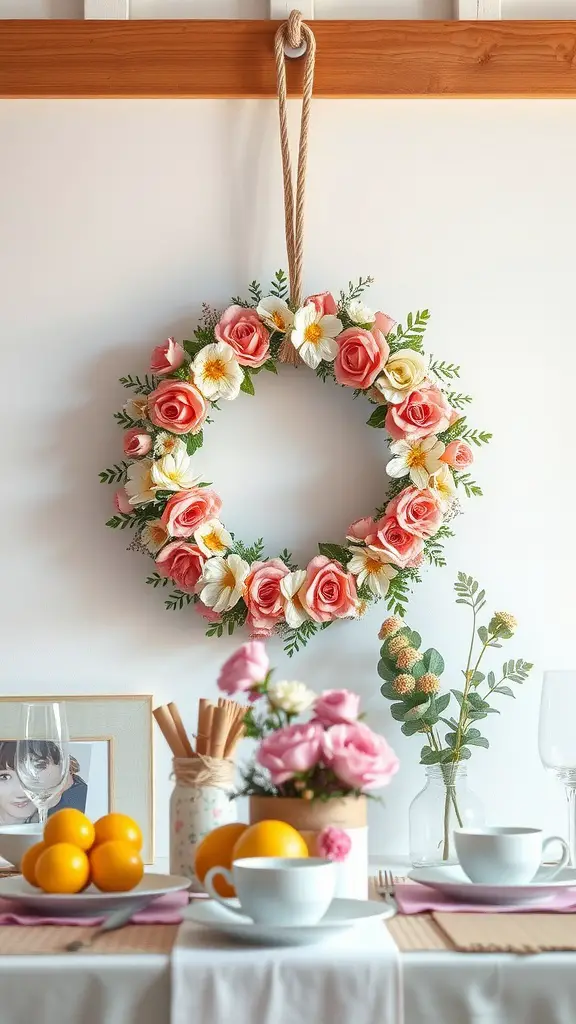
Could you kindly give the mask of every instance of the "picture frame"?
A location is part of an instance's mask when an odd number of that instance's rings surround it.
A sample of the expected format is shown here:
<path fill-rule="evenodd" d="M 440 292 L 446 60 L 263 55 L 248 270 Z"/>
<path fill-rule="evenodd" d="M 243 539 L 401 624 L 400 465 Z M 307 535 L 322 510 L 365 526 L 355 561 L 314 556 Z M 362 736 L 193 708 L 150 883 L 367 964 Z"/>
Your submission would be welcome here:
<path fill-rule="evenodd" d="M 94 820 L 106 813 L 116 811 L 130 815 L 141 827 L 143 837 L 142 858 L 146 865 L 154 862 L 154 788 L 152 695 L 62 695 L 24 695 L 0 697 L 0 758 L 3 743 L 15 741 L 19 734 L 21 704 L 25 703 L 58 701 L 65 704 L 70 738 L 71 785 L 82 786 L 86 814 Z"/>

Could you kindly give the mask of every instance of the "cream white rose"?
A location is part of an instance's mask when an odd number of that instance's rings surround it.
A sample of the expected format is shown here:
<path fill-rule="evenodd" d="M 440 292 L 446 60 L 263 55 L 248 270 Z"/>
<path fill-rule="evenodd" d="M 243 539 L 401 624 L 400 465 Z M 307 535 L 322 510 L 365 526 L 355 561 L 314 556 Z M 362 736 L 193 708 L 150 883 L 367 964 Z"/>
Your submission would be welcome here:
<path fill-rule="evenodd" d="M 381 375 L 376 381 L 374 386 L 381 391 L 387 401 L 393 404 L 399 404 L 406 398 L 407 394 L 419 386 L 426 377 L 428 370 L 428 365 L 424 356 L 412 349 L 401 349 L 392 355 L 384 367 Z"/>
<path fill-rule="evenodd" d="M 299 715 L 310 707 L 316 698 L 316 694 L 303 683 L 298 681 L 279 681 L 269 686 L 267 692 L 268 699 L 274 707 L 293 715 Z"/>

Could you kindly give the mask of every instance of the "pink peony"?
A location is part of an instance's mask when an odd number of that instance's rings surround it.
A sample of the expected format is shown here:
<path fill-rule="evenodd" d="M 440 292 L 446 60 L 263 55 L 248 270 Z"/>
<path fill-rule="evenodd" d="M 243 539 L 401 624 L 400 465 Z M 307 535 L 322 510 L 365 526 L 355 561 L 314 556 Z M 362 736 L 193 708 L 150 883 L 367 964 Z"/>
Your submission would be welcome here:
<path fill-rule="evenodd" d="M 396 325 L 397 322 L 385 313 L 380 311 L 376 313 L 375 322 L 372 329 L 376 328 L 382 332 L 386 336 L 391 332 Z"/>
<path fill-rule="evenodd" d="M 237 362 L 241 365 L 257 368 L 263 365 L 269 357 L 269 332 L 260 320 L 255 311 L 236 305 L 231 305 L 223 314 L 215 329 L 215 335 L 218 341 L 226 343 L 234 350 Z"/>
<path fill-rule="evenodd" d="M 152 450 L 152 439 L 150 435 L 137 426 L 127 431 L 124 435 L 123 444 L 124 454 L 129 457 L 134 458 L 145 456 Z"/>
<path fill-rule="evenodd" d="M 334 689 L 322 692 L 315 702 L 314 707 L 314 718 L 326 727 L 338 724 L 350 724 L 358 719 L 360 704 L 360 696 L 346 689 L 338 690 Z"/>
<path fill-rule="evenodd" d="M 318 835 L 316 841 L 316 846 L 317 854 L 334 862 L 340 863 L 346 860 L 352 846 L 352 841 L 348 833 L 342 829 L 331 826 L 327 826 Z"/>
<path fill-rule="evenodd" d="M 446 429 L 449 425 L 452 411 L 446 398 L 437 387 L 431 385 L 422 387 L 411 392 L 401 404 L 390 404 L 385 422 L 385 427 L 389 434 L 394 440 L 407 439 L 416 439 L 439 433 Z"/>
<path fill-rule="evenodd" d="M 374 520 L 370 517 L 366 517 L 356 521 L 349 526 L 347 533 L 347 539 L 358 541 L 365 541 L 368 535 L 375 532 L 376 526 Z"/>
<path fill-rule="evenodd" d="M 284 599 L 280 589 L 280 582 L 290 571 L 280 559 L 272 559 L 263 562 L 257 561 L 252 564 L 250 572 L 245 582 L 245 599 L 248 609 L 248 624 L 253 635 L 266 637 L 270 635 L 275 624 L 283 618 Z"/>
<path fill-rule="evenodd" d="M 150 368 L 153 373 L 158 376 L 162 376 L 171 373 L 180 367 L 183 363 L 185 359 L 185 352 L 181 345 L 175 341 L 173 337 L 169 337 L 162 345 L 155 347 L 151 355 Z"/>
<path fill-rule="evenodd" d="M 278 786 L 292 778 L 298 773 L 306 772 L 315 766 L 321 758 L 324 730 L 319 723 L 312 722 L 302 725 L 297 724 L 278 729 L 263 740 L 257 752 L 257 761 L 270 772 L 273 784 Z"/>
<path fill-rule="evenodd" d="M 248 691 L 264 682 L 269 671 L 269 661 L 264 644 L 256 639 L 245 643 L 225 662 L 220 671 L 218 682 L 219 689 L 231 694 L 239 692 Z"/>
<path fill-rule="evenodd" d="M 122 487 L 115 492 L 114 497 L 114 505 L 117 511 L 123 514 L 128 514 L 134 511 L 134 507 L 131 503 L 124 487 Z"/>
<path fill-rule="evenodd" d="M 313 304 L 318 314 L 322 316 L 327 315 L 337 315 L 337 304 L 330 292 L 323 292 L 308 296 L 304 301 L 303 305 Z"/>
<path fill-rule="evenodd" d="M 339 384 L 356 388 L 367 389 L 372 385 L 384 366 L 388 358 L 390 349 L 383 333 L 376 328 L 369 331 L 359 327 L 351 327 L 340 334 L 336 340 L 339 348 L 334 365 L 335 377 Z"/>
<path fill-rule="evenodd" d="M 399 761 L 394 752 L 384 738 L 376 734 L 366 725 L 360 722 L 332 726 L 323 736 L 323 759 L 341 782 L 353 789 L 367 791 L 387 785 L 399 767 Z"/>
<path fill-rule="evenodd" d="M 191 537 L 198 528 L 207 520 L 218 517 L 221 511 L 222 503 L 216 492 L 208 488 L 192 488 L 185 491 L 179 491 L 169 498 L 161 515 L 161 520 L 172 537 Z"/>
<path fill-rule="evenodd" d="M 386 516 L 395 516 L 403 530 L 418 537 L 425 538 L 433 536 L 438 530 L 442 522 L 442 514 L 435 493 L 429 489 L 420 490 L 416 487 L 407 487 L 389 503 L 386 512 Z"/>
<path fill-rule="evenodd" d="M 199 390 L 192 384 L 178 380 L 167 380 L 161 382 L 158 386 L 148 397 L 148 415 L 153 424 L 175 434 L 198 433 L 207 415 L 208 410 L 206 402 Z"/>
<path fill-rule="evenodd" d="M 441 460 L 453 468 L 460 469 L 467 467 L 474 461 L 473 451 L 467 442 L 460 440 L 455 440 L 448 444 L 443 455 L 441 456 Z"/>
<path fill-rule="evenodd" d="M 212 609 L 207 606 L 199 599 L 194 605 L 194 609 L 203 619 L 209 623 L 219 623 L 221 620 L 221 616 Z"/>
<path fill-rule="evenodd" d="M 325 556 L 319 555 L 312 559 L 307 567 L 305 580 L 298 593 L 299 598 L 308 615 L 316 622 L 326 622 L 338 618 L 355 615 L 357 596 L 355 582 L 353 576 L 347 573 L 338 562 L 332 561 Z"/>
<path fill-rule="evenodd" d="M 420 564 L 423 547 L 422 537 L 416 536 L 401 525 L 397 517 L 393 515 L 387 515 L 377 522 L 375 533 L 367 537 L 367 545 L 377 551 L 381 551 L 387 554 L 392 562 L 399 567 L 406 567 Z"/>
<path fill-rule="evenodd" d="M 181 540 L 169 543 L 163 547 L 156 557 L 155 563 L 160 573 L 165 576 L 174 580 L 180 589 L 188 593 L 193 593 L 200 577 L 205 563 L 206 557 L 197 546 Z"/>

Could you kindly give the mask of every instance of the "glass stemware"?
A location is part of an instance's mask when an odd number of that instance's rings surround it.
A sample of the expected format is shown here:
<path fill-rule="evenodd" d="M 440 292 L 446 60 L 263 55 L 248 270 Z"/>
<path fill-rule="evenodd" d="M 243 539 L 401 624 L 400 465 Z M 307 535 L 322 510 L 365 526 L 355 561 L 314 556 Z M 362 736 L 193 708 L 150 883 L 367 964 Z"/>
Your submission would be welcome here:
<path fill-rule="evenodd" d="M 64 789 L 69 771 L 69 737 L 65 705 L 58 702 L 35 702 L 22 704 L 20 733 L 17 741 L 15 770 L 24 792 L 38 810 L 40 825 L 45 825 L 49 808 Z"/>
<path fill-rule="evenodd" d="M 569 671 L 545 671 L 541 701 L 539 721 L 539 754 L 544 767 L 558 778 L 565 786 L 568 810 L 568 838 L 572 866 L 576 867 L 576 670 Z"/>

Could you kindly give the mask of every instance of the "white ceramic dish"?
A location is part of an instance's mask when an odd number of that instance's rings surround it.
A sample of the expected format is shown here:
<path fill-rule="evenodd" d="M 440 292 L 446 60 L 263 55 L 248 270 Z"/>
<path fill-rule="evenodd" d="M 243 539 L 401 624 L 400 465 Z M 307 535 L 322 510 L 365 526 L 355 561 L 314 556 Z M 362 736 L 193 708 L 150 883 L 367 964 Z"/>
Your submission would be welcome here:
<path fill-rule="evenodd" d="M 407 874 L 410 879 L 440 891 L 451 899 L 469 903 L 504 904 L 519 904 L 541 903 L 551 899 L 561 890 L 568 888 L 576 888 L 576 868 L 565 868 L 551 881 L 540 881 L 538 872 L 532 882 L 520 885 L 475 883 L 470 880 L 459 865 L 446 866 L 414 869 Z M 544 874 L 548 872 L 549 866 L 542 866 L 540 872 Z M 574 897 L 576 903 L 576 891 Z"/>
<path fill-rule="evenodd" d="M 325 915 L 317 924 L 297 927 L 257 924 L 247 917 L 243 918 L 229 914 L 223 906 L 211 900 L 192 904 L 183 912 L 186 919 L 225 935 L 237 941 L 266 946 L 298 946 L 312 944 L 332 939 L 353 928 L 357 928 L 370 921 L 392 917 L 396 912 L 392 906 L 376 902 L 335 898 Z M 238 908 L 238 900 L 230 900 L 231 906 Z"/>
<path fill-rule="evenodd" d="M 39 823 L 0 826 L 0 857 L 19 870 L 23 855 L 30 847 L 41 841 L 43 829 Z"/>
<path fill-rule="evenodd" d="M 142 909 L 155 899 L 166 894 L 188 889 L 191 881 L 183 877 L 150 873 L 146 873 L 140 883 L 130 892 L 107 893 L 101 892 L 91 885 L 81 893 L 69 895 L 45 893 L 27 883 L 21 875 L 0 879 L 0 896 L 11 900 L 28 911 L 52 917 L 97 917 L 102 913 L 132 906 L 135 912 Z"/>

